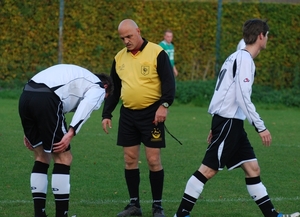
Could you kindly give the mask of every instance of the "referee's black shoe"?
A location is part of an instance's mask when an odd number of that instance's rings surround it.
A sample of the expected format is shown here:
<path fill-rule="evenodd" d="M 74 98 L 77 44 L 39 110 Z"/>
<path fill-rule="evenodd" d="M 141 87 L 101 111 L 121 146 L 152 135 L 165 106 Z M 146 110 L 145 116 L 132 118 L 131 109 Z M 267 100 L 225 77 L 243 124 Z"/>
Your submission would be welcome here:
<path fill-rule="evenodd" d="M 135 216 L 142 216 L 142 212 L 140 207 L 138 207 L 133 204 L 128 204 L 124 209 L 123 211 L 117 214 L 118 217 L 122 217 Z"/>

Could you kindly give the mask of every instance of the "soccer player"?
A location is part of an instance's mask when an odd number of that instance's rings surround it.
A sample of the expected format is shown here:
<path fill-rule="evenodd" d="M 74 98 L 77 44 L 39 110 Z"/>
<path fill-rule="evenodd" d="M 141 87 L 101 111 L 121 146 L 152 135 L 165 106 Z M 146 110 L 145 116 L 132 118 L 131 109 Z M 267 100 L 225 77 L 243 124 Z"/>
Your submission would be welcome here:
<path fill-rule="evenodd" d="M 164 40 L 159 43 L 159 44 L 167 53 L 169 57 L 173 70 L 174 75 L 175 77 L 178 76 L 178 72 L 175 65 L 175 61 L 174 57 L 175 55 L 175 51 L 174 46 L 172 42 L 173 38 L 173 32 L 169 29 L 167 29 L 164 34 Z"/>
<path fill-rule="evenodd" d="M 170 62 L 167 53 L 158 45 L 148 41 L 141 36 L 140 30 L 135 22 L 129 19 L 125 19 L 119 24 L 118 28 L 119 36 L 126 47 L 117 53 L 114 59 L 111 71 L 111 76 L 114 83 L 114 90 L 112 95 L 105 101 L 102 115 L 103 119 L 102 124 L 103 130 L 108 134 L 107 126 L 112 127 L 111 119 L 113 111 L 121 98 L 122 102 L 120 113 L 117 145 L 123 147 L 125 166 L 125 177 L 130 199 L 129 203 L 122 212 L 118 213 L 118 217 L 135 216 L 141 216 L 142 214 L 140 203 L 139 186 L 140 181 L 139 160 L 141 143 L 145 144 L 145 151 L 148 164 L 151 189 L 153 201 L 152 202 L 152 213 L 154 217 L 165 217 L 162 205 L 162 197 L 164 176 L 164 172 L 161 161 L 161 148 L 165 148 L 165 139 L 164 122 L 167 118 L 168 108 L 173 102 L 175 94 L 175 81 Z"/>
<path fill-rule="evenodd" d="M 48 182 L 47 175 L 50 162 L 52 157 L 54 162 L 51 185 L 55 200 L 56 208 L 56 217 L 67 217 L 68 213 L 70 186 L 70 167 L 72 160 L 72 155 L 70 151 L 70 143 L 72 139 L 79 131 L 82 126 L 90 116 L 93 111 L 99 109 L 104 99 L 109 95 L 113 88 L 110 77 L 104 74 L 94 74 L 84 68 L 75 65 L 59 64 L 46 69 L 40 72 L 30 79 L 24 88 L 19 101 L 19 112 L 24 132 L 24 143 L 26 147 L 34 152 L 34 157 L 35 161 L 30 178 L 31 190 L 34 203 L 34 217 L 46 217 L 45 207 Z M 74 112 L 69 128 L 67 126 L 65 119 L 65 113 Z"/>
<path fill-rule="evenodd" d="M 180 204 L 174 217 L 188 217 L 203 190 L 205 183 L 226 166 L 230 170 L 241 167 L 245 174 L 245 181 L 248 192 L 259 208 L 265 217 L 296 217 L 300 216 L 299 212 L 291 214 L 283 214 L 276 211 L 262 182 L 260 176 L 260 170 L 258 162 L 252 147 L 243 126 L 243 122 L 246 118 L 255 128 L 262 141 L 263 145 L 270 146 L 272 140 L 271 135 L 256 110 L 254 105 L 251 101 L 252 83 L 253 85 L 255 74 L 255 65 L 253 60 L 262 50 L 266 48 L 268 38 L 269 28 L 265 21 L 258 19 L 252 19 L 245 22 L 243 26 L 243 37 L 246 44 L 246 48 L 235 52 L 226 59 L 220 71 L 214 93 L 208 111 L 212 116 L 211 129 L 207 138 L 208 146 L 200 168 L 192 175 L 188 181 Z"/>

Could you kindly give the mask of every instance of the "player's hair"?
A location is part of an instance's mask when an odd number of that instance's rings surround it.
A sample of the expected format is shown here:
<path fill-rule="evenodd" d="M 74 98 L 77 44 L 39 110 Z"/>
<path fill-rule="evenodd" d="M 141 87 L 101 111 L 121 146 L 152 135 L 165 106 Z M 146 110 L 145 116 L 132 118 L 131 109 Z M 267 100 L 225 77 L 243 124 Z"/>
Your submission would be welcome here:
<path fill-rule="evenodd" d="M 254 44 L 258 38 L 256 37 L 262 33 L 265 37 L 269 29 L 269 27 L 267 23 L 267 19 L 266 21 L 259 19 L 250 19 L 245 22 L 243 26 L 243 37 L 246 44 Z"/>
<path fill-rule="evenodd" d="M 102 85 L 107 85 L 107 87 L 105 91 L 107 91 L 105 92 L 109 94 L 107 95 L 111 95 L 114 89 L 113 83 L 111 77 L 105 74 L 106 73 L 101 73 L 99 74 L 95 74 L 101 81 Z"/>

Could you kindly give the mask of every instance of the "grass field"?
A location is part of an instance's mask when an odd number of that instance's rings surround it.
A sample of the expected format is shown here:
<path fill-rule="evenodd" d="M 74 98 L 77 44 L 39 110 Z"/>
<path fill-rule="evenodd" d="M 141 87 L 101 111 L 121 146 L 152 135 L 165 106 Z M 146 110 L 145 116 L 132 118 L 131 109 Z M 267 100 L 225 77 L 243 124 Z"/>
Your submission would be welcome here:
<path fill-rule="evenodd" d="M 118 109 L 114 112 L 113 125 L 109 135 L 104 134 L 101 127 L 101 111 L 95 111 L 72 142 L 72 151 L 74 158 L 71 170 L 71 184 L 70 215 L 77 214 L 78 217 L 106 217 L 115 216 L 128 203 L 128 195 L 124 177 L 122 148 L 115 146 L 117 129 Z M 245 128 L 254 147 L 261 167 L 262 173 L 261 177 L 276 208 L 281 211 L 289 213 L 300 210 L 300 173 L 299 164 L 300 140 L 299 109 L 257 109 L 272 134 L 273 140 L 271 147 L 267 148 L 262 145 L 259 137 L 252 126 L 246 121 Z M 181 199 L 186 182 L 191 175 L 199 166 L 206 148 L 206 137 L 209 130 L 211 117 L 207 113 L 207 108 L 178 105 L 173 105 L 170 110 L 166 124 L 171 133 L 177 137 L 184 145 L 179 144 L 167 134 L 167 148 L 162 150 L 162 155 L 165 172 L 165 184 L 163 198 L 163 205 L 167 217 L 173 217 Z M 18 100 L 0 99 L 0 181 L 0 217 L 33 217 L 33 207 L 29 183 L 29 178 L 33 163 L 32 153 L 25 148 L 22 141 L 23 135 L 17 108 Z M 243 172 L 238 169 L 230 172 L 224 170 L 208 182 L 192 213 L 193 217 L 253 217 L 262 216 L 260 211 L 247 193 L 245 185 Z M 149 184 L 147 164 L 142 152 L 140 162 L 141 177 L 140 194 L 144 217 L 151 217 L 151 193 Z M 49 187 L 48 192 L 47 212 L 50 217 L 54 217 L 54 202 L 52 193 Z M 70 121 L 71 115 L 66 117 Z M 51 183 L 51 175 L 48 182 Z M 53 170 L 51 165 L 49 171 Z"/>

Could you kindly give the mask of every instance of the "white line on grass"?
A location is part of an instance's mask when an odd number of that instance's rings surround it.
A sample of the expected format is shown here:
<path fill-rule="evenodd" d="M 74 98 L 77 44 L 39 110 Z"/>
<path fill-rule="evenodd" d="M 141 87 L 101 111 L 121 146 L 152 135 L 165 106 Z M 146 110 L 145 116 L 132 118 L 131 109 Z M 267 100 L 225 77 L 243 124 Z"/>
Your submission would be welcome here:
<path fill-rule="evenodd" d="M 74 204 L 115 204 L 124 203 L 124 204 L 128 203 L 128 200 L 97 200 L 93 201 L 87 200 L 81 200 L 77 202 L 71 200 L 71 203 Z M 199 199 L 199 201 L 201 201 L 210 203 L 229 202 L 244 202 L 253 201 L 252 199 L 242 198 L 224 198 L 220 199 Z M 0 204 L 23 204 L 32 203 L 32 201 L 30 200 L 2 200 L 1 199 Z M 283 197 L 277 197 L 275 198 L 271 198 L 272 201 L 299 201 L 300 197 L 287 198 Z M 162 201 L 165 203 L 178 203 L 181 201 L 179 200 L 169 200 L 167 199 Z M 140 200 L 141 203 L 145 203 L 148 204 L 152 203 L 152 200 Z"/>

